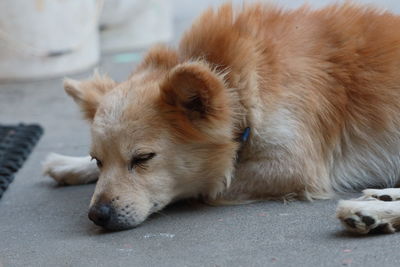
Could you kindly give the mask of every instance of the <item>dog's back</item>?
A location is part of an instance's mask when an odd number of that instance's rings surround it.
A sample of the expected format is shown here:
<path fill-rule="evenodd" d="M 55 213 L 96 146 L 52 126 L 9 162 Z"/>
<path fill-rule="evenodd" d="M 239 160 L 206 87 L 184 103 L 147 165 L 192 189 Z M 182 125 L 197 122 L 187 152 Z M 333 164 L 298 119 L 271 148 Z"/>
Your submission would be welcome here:
<path fill-rule="evenodd" d="M 345 4 L 332 6 L 315 11 L 305 7 L 292 11 L 284 11 L 278 8 L 264 5 L 251 5 L 235 15 L 231 5 L 226 5 L 217 11 L 208 10 L 186 34 L 180 45 L 180 54 L 186 59 L 201 58 L 212 63 L 221 71 L 228 70 L 227 79 L 230 87 L 237 88 L 241 100 L 238 109 L 243 116 L 242 120 L 243 126 L 251 125 L 253 135 L 250 142 L 241 153 L 258 166 L 256 171 L 245 163 L 238 165 L 236 180 L 245 183 L 246 177 L 259 177 L 249 191 L 259 195 L 279 195 L 295 191 L 305 191 L 305 197 L 324 197 L 336 189 L 376 186 L 394 186 L 400 174 L 399 135 L 400 122 L 397 115 L 400 110 L 400 17 L 374 9 Z"/>

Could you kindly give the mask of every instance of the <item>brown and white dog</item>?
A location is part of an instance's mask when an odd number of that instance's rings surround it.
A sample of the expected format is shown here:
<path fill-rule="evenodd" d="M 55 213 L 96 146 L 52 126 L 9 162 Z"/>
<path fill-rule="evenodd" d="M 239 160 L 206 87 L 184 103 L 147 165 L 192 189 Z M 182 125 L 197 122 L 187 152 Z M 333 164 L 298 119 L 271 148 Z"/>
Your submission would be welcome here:
<path fill-rule="evenodd" d="M 139 225 L 152 213 L 179 199 L 202 197 L 207 201 L 219 203 L 239 203 L 267 199 L 299 198 L 309 200 L 330 198 L 336 192 L 374 187 L 395 187 L 400 181 L 400 17 L 384 11 L 349 4 L 333 5 L 317 11 L 304 7 L 291 11 L 285 11 L 274 6 L 255 4 L 236 10 L 229 3 L 216 10 L 208 9 L 184 36 L 178 49 L 157 46 L 152 49 L 126 82 L 117 83 L 108 77 L 95 74 L 92 79 L 84 81 L 65 80 L 65 90 L 81 108 L 85 117 L 91 124 L 92 143 L 90 157 L 76 158 L 51 154 L 44 165 L 44 172 L 63 184 L 82 184 L 98 180 L 90 206 L 89 217 L 95 223 L 108 229 L 126 229 Z M 339 202 L 338 217 L 349 230 L 362 233 L 375 229 L 393 232 L 400 224 L 400 189 L 366 190 L 362 199 Z"/>

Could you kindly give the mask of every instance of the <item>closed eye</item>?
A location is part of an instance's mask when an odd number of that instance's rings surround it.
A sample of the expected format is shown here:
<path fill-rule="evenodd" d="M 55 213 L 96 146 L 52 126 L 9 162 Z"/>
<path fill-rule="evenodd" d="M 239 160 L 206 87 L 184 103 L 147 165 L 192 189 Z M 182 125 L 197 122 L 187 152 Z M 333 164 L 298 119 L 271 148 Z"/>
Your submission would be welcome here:
<path fill-rule="evenodd" d="M 147 162 L 156 156 L 156 154 L 154 153 L 146 153 L 148 154 L 135 155 L 132 159 L 130 163 L 130 167 L 129 169 L 131 170 L 136 167 L 146 168 L 145 167 L 145 163 Z"/>

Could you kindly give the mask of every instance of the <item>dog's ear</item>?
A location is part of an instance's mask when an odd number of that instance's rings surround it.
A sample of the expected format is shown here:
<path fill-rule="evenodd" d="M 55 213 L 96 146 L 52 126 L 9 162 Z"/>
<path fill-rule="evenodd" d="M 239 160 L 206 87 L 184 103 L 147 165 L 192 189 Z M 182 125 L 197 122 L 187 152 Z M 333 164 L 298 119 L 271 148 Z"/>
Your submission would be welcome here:
<path fill-rule="evenodd" d="M 83 113 L 85 118 L 92 122 L 99 104 L 104 94 L 116 87 L 117 83 L 107 76 L 105 75 L 102 76 L 96 71 L 92 78 L 87 80 L 82 81 L 78 81 L 70 79 L 64 79 L 64 88 L 68 95 L 71 96 L 81 109 Z"/>
<path fill-rule="evenodd" d="M 213 138 L 216 140 L 230 132 L 230 125 L 232 121 L 232 110 L 230 107 L 230 98 L 228 90 L 225 86 L 222 75 L 214 72 L 207 64 L 200 62 L 178 64 L 166 76 L 160 87 L 160 94 L 161 112 L 175 129 L 179 137 L 192 140 L 209 140 Z"/>
<path fill-rule="evenodd" d="M 163 102 L 184 114 L 191 121 L 210 119 L 217 118 L 223 110 L 226 103 L 224 85 L 221 77 L 215 73 L 206 65 L 202 63 L 186 63 L 178 65 L 170 71 L 166 78 L 161 85 L 161 97 Z"/>

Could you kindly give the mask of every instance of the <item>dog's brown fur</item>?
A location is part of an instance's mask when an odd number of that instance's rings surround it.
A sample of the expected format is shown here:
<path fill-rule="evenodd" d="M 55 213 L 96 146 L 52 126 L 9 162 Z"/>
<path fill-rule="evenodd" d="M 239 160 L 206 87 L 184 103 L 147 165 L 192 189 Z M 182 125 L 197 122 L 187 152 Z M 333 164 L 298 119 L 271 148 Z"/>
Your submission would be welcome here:
<path fill-rule="evenodd" d="M 237 12 L 228 4 L 215 11 L 209 8 L 184 36 L 177 50 L 159 45 L 152 49 L 127 81 L 117 84 L 109 78 L 96 76 L 92 81 L 79 82 L 67 80 L 64 87 L 81 107 L 86 117 L 92 124 L 92 155 L 103 162 L 92 204 L 111 203 L 120 215 L 121 206 L 127 205 L 134 215 L 129 215 L 125 222 L 117 221 L 105 228 L 122 228 L 134 226 L 141 222 L 150 214 L 176 199 L 201 196 L 212 199 L 241 201 L 293 196 L 309 199 L 330 197 L 335 190 L 372 186 L 392 186 L 397 182 L 400 172 L 400 121 L 398 115 L 400 111 L 400 18 L 389 13 L 350 4 L 335 5 L 315 11 L 305 7 L 289 12 L 272 6 L 251 5 Z M 132 170 L 127 167 L 135 150 L 144 150 L 136 153 L 156 153 L 155 157 Z M 251 128 L 250 140 L 242 144 L 236 140 L 247 126 Z"/>

